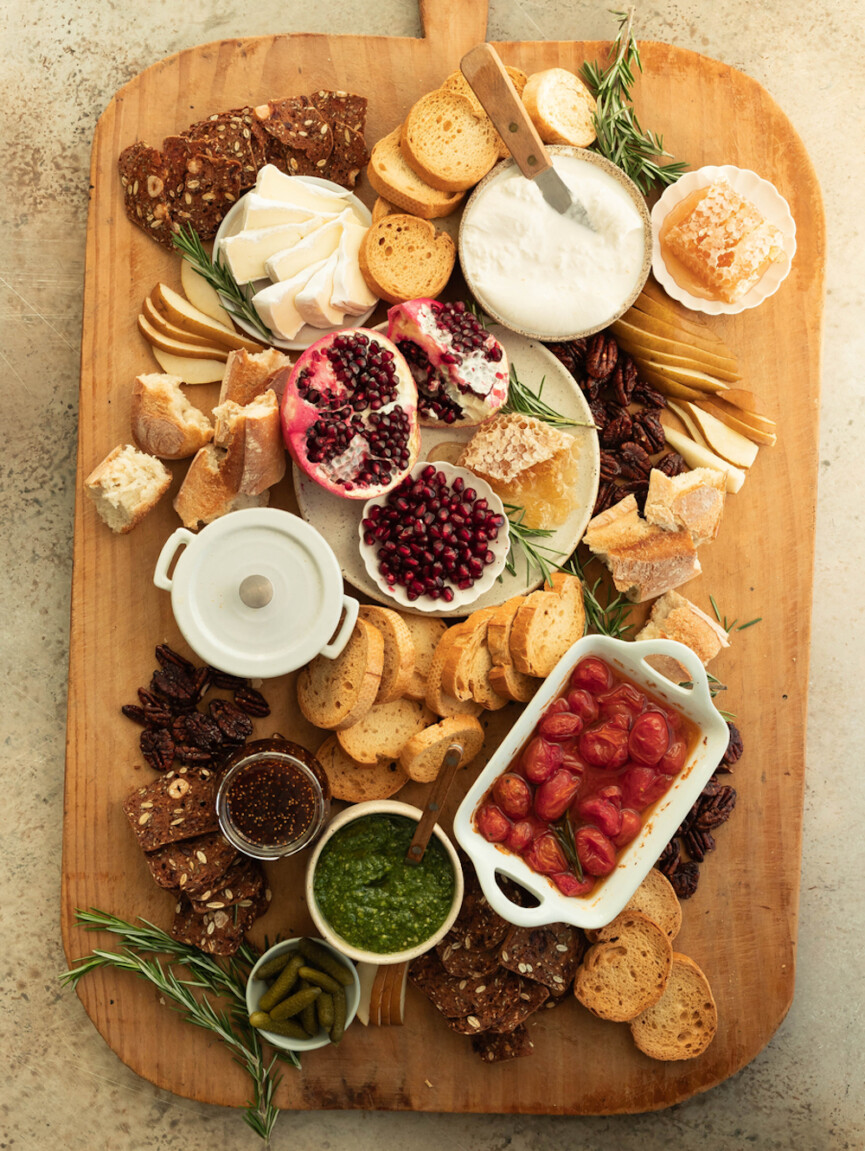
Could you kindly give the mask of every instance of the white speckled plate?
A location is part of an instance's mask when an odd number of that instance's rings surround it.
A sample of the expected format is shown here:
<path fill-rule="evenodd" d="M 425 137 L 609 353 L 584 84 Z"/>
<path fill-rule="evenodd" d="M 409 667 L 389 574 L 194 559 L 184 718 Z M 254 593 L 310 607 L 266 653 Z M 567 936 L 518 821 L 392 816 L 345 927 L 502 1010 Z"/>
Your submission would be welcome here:
<path fill-rule="evenodd" d="M 727 165 L 723 166 L 706 166 L 685 175 L 667 189 L 652 209 L 652 272 L 670 296 L 692 310 L 712 315 L 727 314 L 732 315 L 757 306 L 776 292 L 789 274 L 796 249 L 796 226 L 787 203 L 774 186 L 751 170 Z M 706 299 L 691 294 L 676 281 L 668 269 L 661 251 L 659 235 L 664 220 L 672 209 L 689 195 L 721 179 L 726 178 L 734 191 L 751 202 L 768 222 L 776 226 L 783 235 L 783 256 L 769 266 L 754 286 L 738 301 L 731 303 L 721 300 Z"/>
<path fill-rule="evenodd" d="M 372 599 L 390 606 L 393 602 L 368 575 L 360 553 L 358 529 L 364 503 L 336 497 L 309 479 L 293 465 L 294 485 L 301 514 L 323 534 L 335 552 L 345 579 Z M 493 331 L 505 348 L 521 382 L 536 392 L 543 386 L 543 399 L 557 411 L 582 421 L 591 422 L 591 412 L 575 380 L 555 356 L 538 341 L 495 327 Z M 599 482 L 599 446 L 596 429 L 587 427 L 568 428 L 580 445 L 580 464 L 574 511 L 545 544 L 565 556 L 570 555 L 581 539 L 593 510 Z M 525 559 L 518 547 L 516 553 L 516 573 L 502 572 L 502 578 L 472 604 L 472 610 L 500 604 L 512 596 L 539 588 L 542 576 L 533 568 L 527 580 Z M 442 442 L 470 440 L 475 428 L 423 428 L 420 458 L 425 459 L 434 447 Z M 424 613 L 446 617 L 464 616 L 465 607 Z"/>

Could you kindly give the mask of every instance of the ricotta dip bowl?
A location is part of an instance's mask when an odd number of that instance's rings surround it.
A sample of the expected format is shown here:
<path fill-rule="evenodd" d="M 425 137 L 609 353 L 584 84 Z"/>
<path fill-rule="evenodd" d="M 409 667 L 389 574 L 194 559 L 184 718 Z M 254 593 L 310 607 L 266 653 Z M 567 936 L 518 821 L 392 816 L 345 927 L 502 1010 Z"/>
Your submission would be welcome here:
<path fill-rule="evenodd" d="M 529 337 L 547 340 L 568 340 L 596 333 L 623 314 L 638 296 L 651 267 L 651 221 L 640 190 L 618 167 L 598 154 L 570 146 L 551 146 L 547 148 L 556 171 L 586 209 L 592 228 L 558 213 L 547 203 L 535 182 L 524 177 L 512 159 L 499 163 L 475 189 L 464 210 L 459 236 L 459 254 L 464 278 L 481 307 L 502 325 Z"/>

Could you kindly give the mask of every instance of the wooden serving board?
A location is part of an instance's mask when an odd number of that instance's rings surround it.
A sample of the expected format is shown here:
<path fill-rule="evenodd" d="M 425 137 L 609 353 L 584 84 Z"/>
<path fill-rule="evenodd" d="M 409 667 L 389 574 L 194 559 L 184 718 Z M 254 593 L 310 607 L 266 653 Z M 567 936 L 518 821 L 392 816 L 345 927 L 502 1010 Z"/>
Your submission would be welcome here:
<path fill-rule="evenodd" d="M 417 993 L 410 991 L 406 1026 L 366 1030 L 356 1023 L 339 1048 L 309 1054 L 300 1073 L 286 1070 L 277 1100 L 286 1108 L 372 1108 L 441 1111 L 592 1113 L 632 1112 L 663 1107 L 719 1083 L 753 1058 L 771 1037 L 790 1006 L 794 986 L 815 504 L 818 384 L 825 228 L 819 191 L 810 162 L 790 123 L 759 84 L 724 64 L 665 44 L 645 43 L 636 100 L 641 118 L 690 164 L 729 163 L 752 168 L 775 184 L 791 205 L 800 243 L 790 278 L 761 308 L 711 323 L 739 355 L 746 381 L 779 421 L 780 443 L 762 451 L 742 492 L 729 500 L 719 539 L 701 553 L 705 575 L 686 590 L 706 609 L 710 592 L 726 615 L 763 622 L 740 634 L 712 669 L 728 686 L 724 705 L 738 714 L 747 750 L 733 777 L 739 806 L 703 867 L 698 893 L 686 905 L 678 946 L 707 971 L 719 1005 L 720 1031 L 704 1056 L 692 1062 L 656 1064 L 635 1051 L 626 1026 L 600 1023 L 572 1001 L 532 1019 L 533 1056 L 493 1067 L 485 1066 Z M 421 4 L 426 39 L 284 36 L 225 41 L 189 50 L 149 68 L 119 92 L 98 123 L 93 148 L 83 337 L 61 916 L 68 959 L 113 942 L 76 929 L 73 909 L 94 906 L 128 918 L 143 916 L 167 927 L 172 917 L 172 897 L 154 886 L 120 809 L 129 790 L 152 776 L 138 756 L 136 729 L 118 713 L 152 671 L 155 642 L 180 643 L 167 596 L 153 588 L 152 573 L 161 544 L 178 524 L 168 498 L 129 536 L 113 536 L 81 493 L 81 480 L 112 447 L 129 439 L 130 388 L 135 374 L 156 369 L 135 324 L 142 298 L 161 279 L 179 285 L 178 261 L 125 221 L 116 164 L 120 150 L 138 138 L 153 143 L 212 112 L 323 87 L 353 90 L 369 97 L 368 141 L 392 130 L 418 95 L 437 87 L 468 49 L 485 37 L 485 5 L 427 0 Z M 78 992 L 98 1031 L 129 1066 L 159 1086 L 198 1100 L 241 1106 L 249 1083 L 216 1040 L 182 1022 L 135 978 L 107 971 L 84 978 Z M 269 869 L 275 902 L 254 935 L 304 932 L 310 924 L 300 896 L 303 861 L 285 861 Z M 557 65 L 573 69 L 607 51 L 603 43 L 540 42 L 497 44 L 503 59 L 530 72 Z M 280 729 L 315 748 L 318 736 L 297 718 L 290 677 L 264 685 L 275 712 L 256 728 L 260 736 Z M 290 484 L 284 480 L 272 502 L 291 507 Z M 205 407 L 214 401 L 215 387 L 197 392 Z M 417 802 L 422 788 L 400 794 Z"/>

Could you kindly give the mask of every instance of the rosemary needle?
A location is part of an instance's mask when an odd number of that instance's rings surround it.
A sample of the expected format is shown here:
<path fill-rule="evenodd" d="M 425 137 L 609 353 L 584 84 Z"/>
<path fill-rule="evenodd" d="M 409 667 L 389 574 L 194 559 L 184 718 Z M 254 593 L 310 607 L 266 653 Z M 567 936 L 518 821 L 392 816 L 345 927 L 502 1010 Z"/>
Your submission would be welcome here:
<path fill-rule="evenodd" d="M 533 417 L 556 427 L 596 427 L 593 421 L 586 421 L 565 416 L 555 410 L 541 398 L 545 377 L 541 382 L 539 390 L 537 394 L 520 381 L 513 363 L 510 364 L 508 397 L 501 409 L 502 414 L 519 414 Z"/>

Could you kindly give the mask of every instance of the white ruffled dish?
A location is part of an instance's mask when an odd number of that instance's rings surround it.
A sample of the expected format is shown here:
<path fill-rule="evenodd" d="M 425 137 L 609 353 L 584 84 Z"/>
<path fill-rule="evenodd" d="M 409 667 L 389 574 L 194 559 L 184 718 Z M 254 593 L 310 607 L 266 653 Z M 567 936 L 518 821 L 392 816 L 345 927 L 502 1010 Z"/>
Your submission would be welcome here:
<path fill-rule="evenodd" d="M 370 309 L 360 316 L 345 315 L 345 322 L 337 327 L 318 328 L 305 323 L 294 339 L 288 340 L 274 337 L 270 342 L 274 347 L 288 351 L 304 350 L 318 339 L 334 331 L 350 327 L 363 327 L 378 305 L 377 301 Z M 224 217 L 216 234 L 213 247 L 214 259 L 220 250 L 221 241 L 239 232 L 245 197 L 241 196 Z M 296 176 L 292 178 L 326 190 L 344 193 L 346 189 L 331 181 L 313 176 Z M 367 227 L 371 225 L 372 219 L 370 211 L 356 195 L 352 194 L 347 203 Z M 233 319 L 239 328 L 252 338 L 261 341 L 261 334 L 241 317 L 233 315 Z M 271 283 L 269 279 L 255 280 L 249 287 L 253 294 Z M 221 303 L 225 306 L 227 302 L 226 297 L 220 296 Z"/>
<path fill-rule="evenodd" d="M 671 297 L 693 310 L 711 315 L 732 315 L 756 307 L 776 292 L 789 274 L 796 249 L 796 226 L 787 202 L 771 183 L 750 170 L 724 164 L 724 166 L 706 166 L 683 176 L 674 184 L 667 188 L 652 210 L 652 270 L 655 277 Z M 734 191 L 754 204 L 766 221 L 777 227 L 783 236 L 783 256 L 769 266 L 755 285 L 742 297 L 734 303 L 695 296 L 682 287 L 671 275 L 663 258 L 659 238 L 661 226 L 672 209 L 694 192 L 720 179 L 725 177 Z"/>
<path fill-rule="evenodd" d="M 492 588 L 505 566 L 509 548 L 508 520 L 501 500 L 487 483 L 468 470 L 437 460 L 434 465 L 437 471 L 443 472 L 451 485 L 458 476 L 463 478 L 466 488 L 473 488 L 480 497 L 487 500 L 490 510 L 504 517 L 505 523 L 496 540 L 487 545 L 495 556 L 495 561 L 484 567 L 482 575 L 468 588 L 463 590 L 451 584 L 455 596 L 449 603 L 423 595 L 411 600 L 403 585 L 389 585 L 378 570 L 379 562 L 377 555 L 380 544 L 367 545 L 364 541 L 363 521 L 369 516 L 370 509 L 375 505 L 385 506 L 388 494 L 370 500 L 364 505 L 358 529 L 361 557 L 369 577 L 386 597 L 396 605 L 413 612 L 432 612 L 453 611 L 471 604 Z M 424 459 L 415 465 L 410 474 L 412 479 L 416 479 L 430 463 Z"/>

